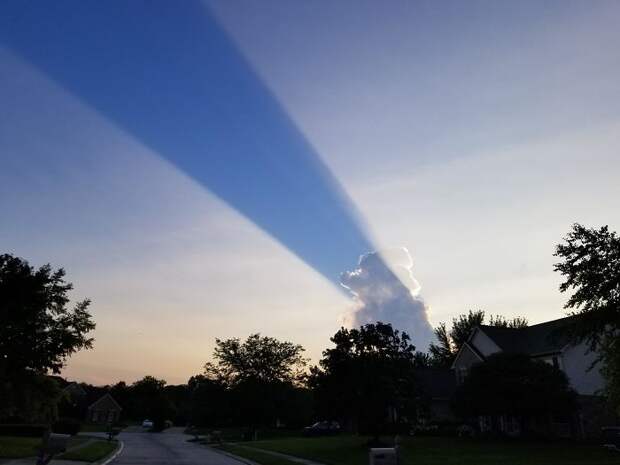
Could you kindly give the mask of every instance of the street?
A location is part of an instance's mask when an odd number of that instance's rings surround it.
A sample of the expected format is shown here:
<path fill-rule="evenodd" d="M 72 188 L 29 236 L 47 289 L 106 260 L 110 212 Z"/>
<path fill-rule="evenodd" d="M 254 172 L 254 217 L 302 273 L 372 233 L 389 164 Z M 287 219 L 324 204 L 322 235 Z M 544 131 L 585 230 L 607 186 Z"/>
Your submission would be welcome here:
<path fill-rule="evenodd" d="M 188 442 L 187 440 L 190 436 L 183 434 L 181 428 L 172 428 L 162 433 L 126 432 L 122 432 L 117 438 L 125 443 L 122 452 L 110 463 L 113 465 L 242 465 L 240 462 L 211 450 L 204 446 Z"/>

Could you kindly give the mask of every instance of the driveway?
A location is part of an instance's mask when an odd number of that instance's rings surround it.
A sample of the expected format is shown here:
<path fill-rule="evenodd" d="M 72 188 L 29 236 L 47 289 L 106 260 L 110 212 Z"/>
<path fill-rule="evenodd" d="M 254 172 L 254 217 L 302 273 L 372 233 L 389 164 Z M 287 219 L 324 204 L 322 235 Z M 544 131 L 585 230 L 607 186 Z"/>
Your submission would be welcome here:
<path fill-rule="evenodd" d="M 118 438 L 124 442 L 124 449 L 109 465 L 243 465 L 239 461 L 213 451 L 203 446 L 186 441 L 192 436 L 184 435 L 181 428 L 172 428 L 162 433 L 121 432 Z"/>

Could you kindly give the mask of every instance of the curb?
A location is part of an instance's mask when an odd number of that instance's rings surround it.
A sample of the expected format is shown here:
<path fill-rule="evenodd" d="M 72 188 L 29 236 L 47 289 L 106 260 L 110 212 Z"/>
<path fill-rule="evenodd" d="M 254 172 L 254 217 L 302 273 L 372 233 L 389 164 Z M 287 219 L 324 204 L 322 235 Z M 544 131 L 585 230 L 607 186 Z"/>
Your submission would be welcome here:
<path fill-rule="evenodd" d="M 101 461 L 97 461 L 92 463 L 92 465 L 107 465 L 115 459 L 120 455 L 124 448 L 124 442 L 121 440 L 119 440 L 119 447 L 113 452 Z"/>

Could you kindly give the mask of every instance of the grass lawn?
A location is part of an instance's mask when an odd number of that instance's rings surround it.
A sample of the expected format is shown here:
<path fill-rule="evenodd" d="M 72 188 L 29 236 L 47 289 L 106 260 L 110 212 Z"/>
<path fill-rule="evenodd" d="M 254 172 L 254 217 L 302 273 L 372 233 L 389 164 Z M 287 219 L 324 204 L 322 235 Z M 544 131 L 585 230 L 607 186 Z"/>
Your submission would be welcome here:
<path fill-rule="evenodd" d="M 233 454 L 256 462 L 263 465 L 299 465 L 299 464 L 286 459 L 262 452 L 231 444 L 223 444 L 225 445 L 218 446 L 218 448 Z"/>
<path fill-rule="evenodd" d="M 87 423 L 89 424 L 82 424 L 80 428 L 80 432 L 108 432 L 109 428 L 109 426 L 105 424 L 93 424 Z M 125 425 L 128 426 L 141 426 L 137 424 L 135 425 Z"/>
<path fill-rule="evenodd" d="M 446 437 L 419 437 L 417 438 L 404 438 L 402 442 L 402 462 L 406 465 L 567 465 L 620 465 L 620 454 L 604 450 L 601 446 L 564 443 L 557 443 L 475 440 Z M 337 436 L 316 438 L 296 438 L 253 442 L 247 444 L 253 447 L 280 452 L 317 461 L 329 465 L 368 465 L 368 449 L 366 445 L 366 438 L 355 436 Z M 271 458 L 263 462 L 257 457 L 256 461 L 265 465 L 273 465 Z"/>
<path fill-rule="evenodd" d="M 16 458 L 29 457 L 37 455 L 41 442 L 41 438 L 25 437 L 18 437 L 0 436 L 0 458 Z M 68 448 L 75 447 L 89 440 L 88 438 L 72 437 L 69 441 Z"/>
<path fill-rule="evenodd" d="M 69 439 L 68 445 L 68 449 L 73 448 L 78 446 L 89 441 L 90 439 L 86 437 L 85 437 L 74 436 Z"/>
<path fill-rule="evenodd" d="M 82 424 L 80 428 L 80 432 L 106 432 L 108 431 L 108 427 L 107 425 L 95 424 Z"/>
<path fill-rule="evenodd" d="M 110 442 L 101 440 L 102 441 L 95 441 L 83 447 L 77 449 L 73 451 L 69 451 L 57 457 L 58 459 L 69 460 L 74 460 L 91 462 L 99 460 L 112 453 L 118 446 L 118 441 L 112 441 Z"/>
<path fill-rule="evenodd" d="M 0 436 L 0 458 L 19 458 L 32 456 L 36 455 L 41 444 L 41 438 L 22 437 Z"/>

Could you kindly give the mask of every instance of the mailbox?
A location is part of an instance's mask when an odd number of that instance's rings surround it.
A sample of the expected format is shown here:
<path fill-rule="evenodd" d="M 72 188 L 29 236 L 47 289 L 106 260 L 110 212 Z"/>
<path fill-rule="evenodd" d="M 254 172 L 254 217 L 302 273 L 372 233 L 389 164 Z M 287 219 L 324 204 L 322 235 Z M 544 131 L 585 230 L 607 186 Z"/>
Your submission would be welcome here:
<path fill-rule="evenodd" d="M 108 441 L 111 441 L 114 437 L 119 435 L 121 430 L 121 428 L 115 427 L 110 427 L 107 433 L 108 435 Z"/>
<path fill-rule="evenodd" d="M 371 448 L 369 455 L 369 465 L 398 465 L 398 448 Z"/>

